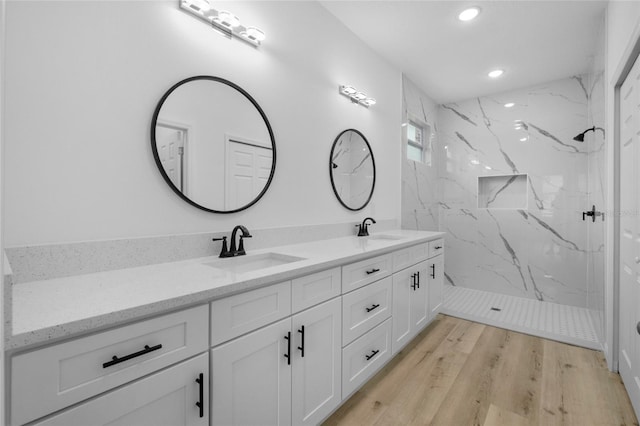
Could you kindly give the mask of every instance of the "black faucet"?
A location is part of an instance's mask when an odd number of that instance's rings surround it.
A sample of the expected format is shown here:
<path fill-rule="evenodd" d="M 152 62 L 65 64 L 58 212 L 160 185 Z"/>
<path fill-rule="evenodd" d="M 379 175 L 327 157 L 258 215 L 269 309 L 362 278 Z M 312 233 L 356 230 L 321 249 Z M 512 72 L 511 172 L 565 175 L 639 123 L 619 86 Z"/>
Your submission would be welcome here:
<path fill-rule="evenodd" d="M 373 219 L 374 218 L 368 217 L 363 220 L 362 224 L 360 224 L 354 225 L 359 228 L 357 236 L 369 236 L 368 229 L 369 224 L 367 222 L 368 220 L 372 222 L 373 225 L 377 222 Z"/>
<path fill-rule="evenodd" d="M 213 241 L 218 241 L 222 240 L 222 246 L 221 251 L 219 255 L 220 258 L 224 258 L 240 256 L 246 254 L 243 244 L 243 238 L 251 238 L 252 236 L 246 227 L 241 225 L 239 225 L 233 228 L 231 238 L 231 242 L 230 249 L 227 249 L 227 239 L 226 235 L 221 238 L 213 238 Z M 236 248 L 236 236 L 239 229 L 242 233 L 240 237 L 238 248 Z"/>

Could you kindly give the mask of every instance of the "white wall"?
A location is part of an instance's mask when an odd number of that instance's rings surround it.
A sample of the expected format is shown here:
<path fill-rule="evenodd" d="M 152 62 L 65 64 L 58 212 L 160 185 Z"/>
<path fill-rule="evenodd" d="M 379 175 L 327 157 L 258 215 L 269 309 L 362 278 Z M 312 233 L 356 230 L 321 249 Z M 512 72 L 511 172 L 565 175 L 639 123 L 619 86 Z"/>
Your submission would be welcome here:
<path fill-rule="evenodd" d="M 640 25 L 640 2 L 632 1 L 609 1 L 607 9 L 606 36 L 607 41 L 605 65 L 606 97 L 607 107 L 606 116 L 608 169 L 607 174 L 607 205 L 610 213 L 614 211 L 615 181 L 615 172 L 617 168 L 614 146 L 615 110 L 615 87 L 620 69 L 627 60 L 630 45 L 635 43 Z M 614 227 L 614 221 L 609 221 L 606 229 L 605 310 L 605 355 L 610 369 L 617 369 L 617 341 L 615 325 L 618 313 L 615 299 L 617 295 L 614 290 L 617 261 L 614 257 L 616 229 Z"/>
<path fill-rule="evenodd" d="M 6 246 L 11 247 L 52 243 L 229 230 L 239 222 L 251 228 L 358 221 L 367 216 L 400 221 L 400 172 L 401 74 L 375 54 L 316 2 L 235 2 L 224 5 L 245 22 L 262 28 L 268 37 L 258 50 L 238 40 L 229 40 L 178 8 L 177 1 L 81 2 L 11 2 L 7 3 L 6 96 Z M 277 167 L 272 186 L 260 202 L 247 211 L 231 215 L 216 215 L 197 210 L 179 199 L 164 182 L 151 156 L 149 130 L 152 113 L 162 94 L 178 80 L 201 73 L 227 78 L 247 90 L 264 109 L 274 130 L 277 146 Z M 329 152 L 336 135 L 348 127 L 362 131 L 371 143 L 377 165 L 376 189 L 371 203 L 361 212 L 349 212 L 335 199 L 328 175 Z M 370 109 L 356 106 L 338 94 L 338 84 L 351 84 L 379 101 Z"/>
<path fill-rule="evenodd" d="M 5 127 L 4 122 L 4 96 L 5 90 L 4 85 L 5 67 L 5 44 L 6 14 L 5 12 L 6 4 L 5 0 L 0 0 L 0 252 L 2 259 L 0 262 L 0 318 L 4 318 L 4 293 L 4 234 L 4 212 L 5 208 L 3 192 L 4 178 L 4 166 L 3 162 L 4 158 L 4 131 Z M 0 326 L 0 423 L 3 423 L 5 418 L 5 396 L 4 353 L 4 326 Z"/>

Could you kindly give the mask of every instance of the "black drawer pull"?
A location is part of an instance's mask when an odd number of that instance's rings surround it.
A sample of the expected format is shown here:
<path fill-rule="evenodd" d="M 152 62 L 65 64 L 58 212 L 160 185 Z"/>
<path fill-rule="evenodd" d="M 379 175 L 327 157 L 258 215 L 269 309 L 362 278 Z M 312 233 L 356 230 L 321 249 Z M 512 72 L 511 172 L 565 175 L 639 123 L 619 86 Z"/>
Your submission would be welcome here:
<path fill-rule="evenodd" d="M 442 246 L 435 246 L 434 249 L 437 250 L 442 249 Z"/>
<path fill-rule="evenodd" d="M 411 286 L 414 291 L 418 288 L 418 283 L 417 285 L 416 279 L 418 275 L 415 273 L 411 275 L 412 279 L 412 283 Z"/>
<path fill-rule="evenodd" d="M 287 357 L 287 364 L 290 365 L 291 365 L 291 360 L 290 356 L 291 350 L 291 332 L 288 332 L 286 336 L 284 336 L 284 339 L 287 340 L 287 353 L 283 355 L 286 359 Z"/>
<path fill-rule="evenodd" d="M 420 273 L 419 271 L 415 274 L 417 274 L 417 287 L 420 288 Z"/>
<path fill-rule="evenodd" d="M 199 409 L 199 416 L 200 418 L 204 417 L 204 386 L 203 373 L 200 373 L 198 379 L 194 380 L 199 384 L 199 400 L 195 405 L 200 408 Z"/>
<path fill-rule="evenodd" d="M 432 272 L 431 276 L 434 280 L 436 278 L 435 273 L 435 264 L 432 264 L 431 266 Z"/>
<path fill-rule="evenodd" d="M 379 304 L 375 304 L 370 307 L 371 308 L 366 308 L 366 312 L 370 312 L 376 309 L 380 306 Z"/>
<path fill-rule="evenodd" d="M 374 268 L 374 269 L 366 271 L 366 274 L 372 274 L 380 271 L 380 269 L 378 268 Z"/>
<path fill-rule="evenodd" d="M 162 348 L 162 343 L 152 347 L 145 345 L 143 350 L 127 355 L 123 357 L 119 358 L 117 356 L 113 356 L 111 361 L 102 364 L 104 369 L 109 367 L 146 354 L 160 349 Z"/>
<path fill-rule="evenodd" d="M 371 354 L 369 355 L 365 355 L 366 360 L 368 361 L 372 359 L 375 355 L 379 353 L 379 350 L 373 350 Z"/>
<path fill-rule="evenodd" d="M 298 346 L 298 348 L 301 352 L 301 357 L 304 357 L 305 335 L 305 328 L 303 324 L 299 330 L 298 328 L 298 332 L 301 333 L 301 346 Z"/>

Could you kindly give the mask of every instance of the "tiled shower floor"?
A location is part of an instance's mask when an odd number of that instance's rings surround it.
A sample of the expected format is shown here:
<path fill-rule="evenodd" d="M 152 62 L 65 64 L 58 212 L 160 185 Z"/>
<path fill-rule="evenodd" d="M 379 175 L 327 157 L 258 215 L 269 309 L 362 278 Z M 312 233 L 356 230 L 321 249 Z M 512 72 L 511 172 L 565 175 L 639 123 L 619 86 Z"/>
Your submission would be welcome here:
<path fill-rule="evenodd" d="M 552 303 L 459 287 L 445 285 L 443 308 L 441 312 L 445 314 L 494 326 L 593 349 L 601 350 L 592 316 L 588 309 Z M 490 309 L 495 307 L 501 311 Z"/>

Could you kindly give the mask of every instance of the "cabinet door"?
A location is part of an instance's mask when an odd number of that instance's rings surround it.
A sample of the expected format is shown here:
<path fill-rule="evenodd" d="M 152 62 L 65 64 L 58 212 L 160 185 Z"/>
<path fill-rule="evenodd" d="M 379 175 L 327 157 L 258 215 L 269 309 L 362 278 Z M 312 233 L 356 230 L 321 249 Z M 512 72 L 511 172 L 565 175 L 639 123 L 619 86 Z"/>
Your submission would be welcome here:
<path fill-rule="evenodd" d="M 212 425 L 291 425 L 291 366 L 288 361 L 293 362 L 294 344 L 291 329 L 291 319 L 287 318 L 276 323 L 239 338 L 211 350 L 212 377 L 211 398 Z M 290 353 L 290 358 L 284 357 Z"/>
<path fill-rule="evenodd" d="M 206 404 L 209 388 L 208 357 L 206 353 L 181 363 L 70 409 L 36 424 L 40 426 L 75 426 L 98 425 L 121 426 L 135 425 L 140 426 L 208 426 L 209 408 Z M 195 381 L 202 377 L 201 384 Z M 202 403 L 202 407 L 196 405 Z"/>
<path fill-rule="evenodd" d="M 433 258 L 428 261 L 429 270 L 428 299 L 430 313 L 429 316 L 429 320 L 432 320 L 439 312 L 441 308 L 443 300 L 444 265 L 444 257 L 441 255 Z"/>
<path fill-rule="evenodd" d="M 411 290 L 411 305 L 410 309 L 411 313 L 411 328 L 412 326 L 411 338 L 417 334 L 429 321 L 430 315 L 428 300 L 428 289 L 430 282 L 430 275 L 431 269 L 429 266 L 432 264 L 425 261 L 407 269 L 417 274 L 416 276 L 417 288 Z"/>
<path fill-rule="evenodd" d="M 394 274 L 392 280 L 393 289 L 392 300 L 392 320 L 393 324 L 392 333 L 392 351 L 394 355 L 411 339 L 412 326 L 411 328 L 412 318 L 411 313 L 412 299 L 414 291 L 414 280 L 415 268 L 409 268 Z"/>
<path fill-rule="evenodd" d="M 341 403 L 341 332 L 342 328 L 341 319 L 341 298 L 336 298 L 293 316 L 294 352 L 292 359 L 293 374 L 292 383 L 293 397 L 292 404 L 293 410 L 292 417 L 294 425 L 317 424 L 333 411 Z"/>

